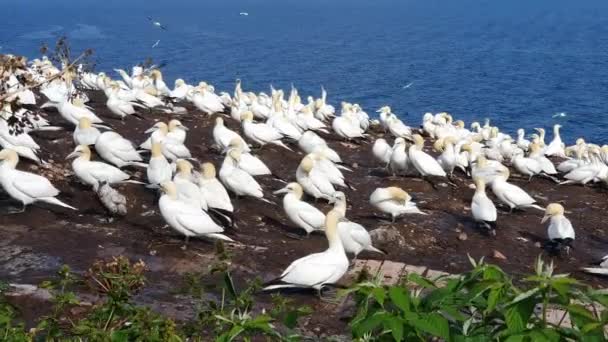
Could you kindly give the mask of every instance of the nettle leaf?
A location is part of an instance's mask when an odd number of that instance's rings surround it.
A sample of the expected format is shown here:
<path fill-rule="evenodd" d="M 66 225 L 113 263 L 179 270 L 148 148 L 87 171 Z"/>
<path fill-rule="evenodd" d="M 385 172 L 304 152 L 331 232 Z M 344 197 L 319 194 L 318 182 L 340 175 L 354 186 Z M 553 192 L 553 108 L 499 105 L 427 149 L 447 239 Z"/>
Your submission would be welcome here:
<path fill-rule="evenodd" d="M 363 320 L 355 326 L 353 327 L 353 331 L 357 337 L 362 336 L 366 333 L 370 332 L 371 334 L 388 316 L 386 312 L 376 312 L 371 316 Z"/>
<path fill-rule="evenodd" d="M 375 299 L 379 304 L 383 306 L 386 298 L 386 293 L 385 289 L 381 287 L 377 287 L 372 290 L 372 294 Z"/>
<path fill-rule="evenodd" d="M 581 329 L 587 324 L 592 323 L 596 323 L 597 321 L 593 313 L 583 306 L 579 304 L 571 304 L 566 307 L 570 316 L 572 321 L 576 326 L 577 328 Z"/>
<path fill-rule="evenodd" d="M 450 341 L 450 335 L 449 322 L 444 317 L 439 314 L 435 313 L 431 313 L 429 314 L 411 315 L 407 318 L 408 322 L 412 325 L 417 329 L 426 333 L 434 337 L 440 337 L 446 340 Z"/>
<path fill-rule="evenodd" d="M 399 309 L 405 312 L 410 312 L 410 300 L 409 293 L 406 288 L 400 287 L 395 287 L 390 287 L 388 293 L 391 300 Z"/>
<path fill-rule="evenodd" d="M 535 287 L 525 292 L 521 293 L 517 296 L 514 298 L 512 302 L 508 304 L 510 306 L 515 304 L 519 302 L 527 299 L 533 296 L 539 292 L 540 290 L 539 288 Z"/>
<path fill-rule="evenodd" d="M 437 288 L 437 286 L 430 280 L 416 273 L 411 273 L 407 275 L 407 280 L 412 282 L 422 287 L 431 289 L 433 288 Z"/>
<path fill-rule="evenodd" d="M 385 328 L 391 331 L 392 336 L 395 341 L 402 341 L 404 336 L 404 321 L 401 319 L 397 317 L 390 317 L 386 319 L 385 324 Z"/>
<path fill-rule="evenodd" d="M 512 334 L 521 332 L 525 330 L 527 324 L 533 312 L 536 302 L 534 298 L 528 297 L 517 301 L 515 305 L 512 305 L 505 309 L 505 321 L 507 325 L 508 329 L 508 333 Z"/>

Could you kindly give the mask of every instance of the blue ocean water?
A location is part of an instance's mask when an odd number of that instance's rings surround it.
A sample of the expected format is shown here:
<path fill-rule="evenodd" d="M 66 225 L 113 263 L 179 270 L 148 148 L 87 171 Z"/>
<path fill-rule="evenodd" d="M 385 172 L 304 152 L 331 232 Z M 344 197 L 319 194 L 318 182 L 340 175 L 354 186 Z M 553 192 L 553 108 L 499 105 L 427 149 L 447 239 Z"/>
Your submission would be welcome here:
<path fill-rule="evenodd" d="M 74 50 L 94 48 L 98 70 L 109 71 L 115 67 L 128 68 L 150 56 L 156 62 L 167 61 L 164 72 L 171 85 L 176 76 L 191 82 L 205 80 L 215 85 L 217 90 L 232 90 L 235 78 L 242 78 L 245 90 L 266 91 L 270 85 L 288 89 L 292 83 L 305 95 L 319 94 L 321 84 L 329 91 L 329 101 L 336 105 L 343 100 L 359 103 L 370 113 L 386 103 L 412 126 L 418 124 L 424 112 L 448 111 L 468 122 L 488 118 L 511 134 L 518 128 L 548 127 L 558 122 L 564 126 L 563 135 L 570 144 L 579 135 L 597 143 L 608 143 L 608 0 L 567 1 L 559 0 L 495 1 L 491 0 L 297 1 L 259 0 L 221 1 L 63 0 L 47 1 L 25 0 L 19 4 L 0 4 L 0 52 L 23 54 L 35 58 L 42 42 L 52 43 L 58 35 L 68 35 Z M 167 25 L 166 32 L 150 24 L 147 15 Z"/>

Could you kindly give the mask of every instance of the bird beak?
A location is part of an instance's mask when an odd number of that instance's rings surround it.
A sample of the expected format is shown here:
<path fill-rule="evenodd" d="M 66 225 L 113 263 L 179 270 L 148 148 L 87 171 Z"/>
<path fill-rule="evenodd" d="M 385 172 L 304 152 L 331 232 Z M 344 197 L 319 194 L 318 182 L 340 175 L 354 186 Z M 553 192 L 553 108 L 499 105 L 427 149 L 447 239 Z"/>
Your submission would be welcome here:
<path fill-rule="evenodd" d="M 286 188 L 283 188 L 273 192 L 273 194 L 278 195 L 276 194 L 281 194 L 289 192 L 287 191 L 289 190 L 285 187 Z"/>
<path fill-rule="evenodd" d="M 188 130 L 190 129 L 185 126 L 182 125 L 180 126 L 183 130 L 188 131 L 190 131 Z"/>
<path fill-rule="evenodd" d="M 544 215 L 541 221 L 541 223 L 545 223 L 550 217 L 551 216 L 547 214 L 545 215 Z"/>
<path fill-rule="evenodd" d="M 67 160 L 73 158 L 75 158 L 79 156 L 79 153 L 75 151 L 71 153 L 64 159 Z"/>
<path fill-rule="evenodd" d="M 151 133 L 157 130 L 159 128 L 157 127 L 152 127 L 150 128 L 143 133 L 149 134 L 147 133 Z"/>

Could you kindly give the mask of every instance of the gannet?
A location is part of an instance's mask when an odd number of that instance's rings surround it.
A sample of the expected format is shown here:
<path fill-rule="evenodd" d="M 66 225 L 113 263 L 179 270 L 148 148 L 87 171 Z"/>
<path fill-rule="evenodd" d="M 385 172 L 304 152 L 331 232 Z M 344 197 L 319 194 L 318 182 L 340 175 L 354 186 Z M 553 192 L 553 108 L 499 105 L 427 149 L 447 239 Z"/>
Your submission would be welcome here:
<path fill-rule="evenodd" d="M 208 207 L 204 197 L 201 192 L 198 185 L 194 183 L 194 178 L 192 172 L 193 167 L 191 163 L 182 159 L 178 159 L 176 162 L 176 172 L 173 178 L 173 182 L 177 191 L 177 197 L 179 200 L 199 207 L 206 211 Z"/>
<path fill-rule="evenodd" d="M 608 255 L 602 257 L 601 260 L 595 263 L 598 267 L 586 267 L 582 268 L 583 271 L 589 273 L 593 274 L 608 275 Z"/>
<path fill-rule="evenodd" d="M 315 152 L 320 152 L 324 154 L 330 160 L 335 163 L 342 163 L 341 157 L 339 156 L 337 152 L 329 147 L 323 138 L 320 137 L 315 133 L 311 131 L 305 131 L 302 135 L 298 141 L 298 145 L 302 151 L 303 151 L 307 154 Z"/>
<path fill-rule="evenodd" d="M 48 102 L 42 105 L 41 108 L 50 107 L 56 107 L 61 116 L 66 120 L 74 125 L 78 125 L 80 118 L 85 117 L 89 118 L 92 124 L 99 123 L 103 123 L 103 121 L 93 113 L 90 109 L 86 108 L 84 104 L 80 98 L 75 98 L 71 103 L 67 97 L 59 102 Z"/>
<path fill-rule="evenodd" d="M 95 161 L 91 161 L 91 151 L 87 145 L 80 145 L 75 148 L 73 152 L 68 155 L 65 159 L 75 158 L 72 164 L 72 168 L 79 180 L 85 184 L 92 186 L 96 192 L 102 182 L 106 182 L 112 184 L 124 182 L 139 183 L 135 181 L 128 181 L 130 177 L 128 174 L 116 167 L 102 162 Z"/>
<path fill-rule="evenodd" d="M 386 168 L 389 164 L 391 160 L 392 150 L 391 146 L 387 143 L 385 139 L 381 138 L 377 138 L 372 148 L 372 152 L 375 158 Z"/>
<path fill-rule="evenodd" d="M 525 133 L 524 129 L 521 128 L 517 130 L 518 137 L 516 143 L 518 147 L 525 151 L 527 151 L 530 144 L 530 141 L 524 138 L 525 134 Z"/>
<path fill-rule="evenodd" d="M 190 99 L 197 108 L 205 113 L 209 114 L 220 113 L 224 111 L 224 106 L 219 96 L 218 96 L 210 90 L 210 87 L 205 83 L 203 82 L 193 89 Z"/>
<path fill-rule="evenodd" d="M 242 146 L 244 151 L 250 152 L 250 148 L 240 135 L 226 127 L 222 118 L 218 117 L 215 120 L 215 125 L 213 129 L 213 136 L 215 144 L 219 147 L 220 151 L 222 151 L 226 149 L 234 138 L 241 140 Z"/>
<path fill-rule="evenodd" d="M 277 145 L 289 150 L 292 150 L 282 142 L 283 135 L 279 131 L 272 127 L 264 123 L 253 123 L 253 115 L 250 111 L 246 111 L 241 115 L 241 120 L 245 136 L 257 144 L 261 146 L 269 143 Z"/>
<path fill-rule="evenodd" d="M 147 168 L 147 175 L 148 183 L 153 186 L 157 186 L 166 181 L 170 181 L 172 176 L 173 170 L 171 166 L 163 154 L 161 149 L 162 147 L 160 142 L 154 141 L 151 147 L 151 156 Z"/>
<path fill-rule="evenodd" d="M 474 219 L 477 223 L 487 228 L 492 235 L 496 234 L 495 230 L 497 217 L 497 212 L 494 204 L 487 196 L 485 190 L 486 184 L 482 178 L 475 178 L 474 181 L 476 188 L 475 192 L 472 198 L 471 207 L 471 212 Z"/>
<path fill-rule="evenodd" d="M 190 90 L 190 86 L 184 82 L 186 81 L 180 78 L 175 80 L 174 85 L 174 89 L 171 91 L 170 96 L 177 99 L 182 99 L 186 98 L 187 95 Z"/>
<path fill-rule="evenodd" d="M 394 223 L 397 217 L 406 214 L 420 214 L 427 215 L 417 208 L 416 204 L 411 201 L 411 196 L 404 190 L 398 187 L 388 187 L 386 188 L 378 188 L 374 190 L 370 196 L 370 204 L 382 212 L 391 215 L 392 222 Z"/>
<path fill-rule="evenodd" d="M 189 129 L 185 126 L 177 119 L 172 119 L 174 120 L 169 121 L 168 127 L 168 131 L 166 137 L 174 141 L 182 144 L 185 143 L 187 132 Z"/>
<path fill-rule="evenodd" d="M 289 220 L 298 227 L 304 229 L 308 236 L 311 232 L 324 230 L 325 222 L 325 215 L 317 208 L 302 200 L 303 190 L 301 186 L 297 183 L 289 183 L 283 188 L 274 192 L 274 194 L 286 194 L 283 198 L 283 208 Z"/>
<path fill-rule="evenodd" d="M 329 180 L 326 175 L 319 170 L 315 168 L 315 160 L 310 156 L 305 156 L 300 163 L 296 171 L 296 179 L 306 193 L 312 196 L 316 199 L 323 198 L 329 200 L 331 199 L 336 191 L 332 184 Z"/>
<path fill-rule="evenodd" d="M 413 135 L 414 144 L 409 147 L 408 153 L 409 161 L 414 167 L 423 177 L 430 176 L 446 177 L 446 172 L 442 168 L 440 164 L 431 156 L 426 153 L 422 150 L 424 143 L 424 139 L 419 134 Z"/>
<path fill-rule="evenodd" d="M 126 101 L 118 97 L 118 91 L 121 89 L 117 83 L 113 82 L 110 86 L 108 92 L 108 97 L 106 105 L 110 111 L 118 117 L 123 118 L 126 116 L 135 114 L 135 107 L 145 107 L 133 102 Z"/>
<path fill-rule="evenodd" d="M 226 151 L 232 149 L 236 149 L 241 153 L 241 157 L 239 161 L 237 166 L 241 169 L 253 176 L 272 175 L 272 173 L 268 167 L 256 156 L 244 151 L 240 139 L 234 138 L 230 143 Z"/>
<path fill-rule="evenodd" d="M 385 252 L 375 248 L 372 244 L 371 238 L 367 230 L 360 224 L 352 222 L 345 217 L 346 213 L 346 195 L 342 192 L 337 192 L 333 195 L 334 207 L 333 211 L 337 211 L 341 216 L 338 222 L 338 232 L 343 244 L 345 252 L 353 254 L 355 260 L 359 253 L 364 250 L 385 254 Z"/>
<path fill-rule="evenodd" d="M 216 169 L 212 163 L 202 163 L 200 175 L 197 181 L 200 190 L 209 208 L 213 208 L 231 212 L 233 212 L 234 209 L 227 191 L 216 177 Z"/>
<path fill-rule="evenodd" d="M 22 210 L 19 212 L 24 212 L 27 205 L 38 201 L 56 205 L 75 210 L 77 209 L 55 198 L 59 194 L 59 190 L 54 187 L 46 177 L 15 169 L 19 161 L 19 156 L 15 151 L 7 149 L 2 149 L 0 153 L 0 184 L 5 191 L 14 199 L 22 202 Z"/>
<path fill-rule="evenodd" d="M 154 20 L 150 17 L 147 17 L 150 22 L 155 26 L 163 30 L 167 30 L 167 28 L 159 22 Z"/>
<path fill-rule="evenodd" d="M 348 140 L 360 138 L 365 138 L 366 135 L 361 128 L 358 119 L 354 123 L 354 120 L 350 119 L 343 113 L 342 115 L 333 119 L 332 124 L 332 128 L 337 135 L 344 139 Z"/>
<path fill-rule="evenodd" d="M 537 203 L 531 196 L 518 186 L 511 184 L 506 181 L 509 176 L 509 172 L 507 168 L 502 170 L 498 170 L 495 178 L 493 179 L 491 187 L 492 191 L 501 202 L 509 207 L 511 212 L 516 209 L 534 208 L 540 210 L 545 210 L 534 203 Z"/>
<path fill-rule="evenodd" d="M 562 246 L 566 248 L 566 252 L 568 252 L 571 244 L 575 238 L 575 232 L 571 223 L 564 215 L 564 207 L 557 203 L 551 203 L 546 207 L 545 214 L 541 221 L 543 223 L 550 219 L 550 223 L 547 232 L 552 247 L 559 250 Z"/>
<path fill-rule="evenodd" d="M 174 229 L 185 236 L 185 248 L 191 236 L 200 236 L 213 239 L 217 239 L 234 242 L 233 240 L 223 234 L 224 229 L 213 221 L 209 215 L 198 206 L 183 202 L 178 199 L 176 185 L 172 182 L 165 182 L 161 184 L 161 189 L 163 193 L 159 200 L 159 208 L 162 216 L 167 223 Z"/>
<path fill-rule="evenodd" d="M 152 81 L 152 85 L 156 88 L 157 92 L 158 95 L 163 96 L 169 96 L 171 95 L 171 91 L 167 86 L 163 79 L 163 77 L 161 71 L 157 69 L 155 69 L 150 72 L 150 74 Z"/>
<path fill-rule="evenodd" d="M 387 119 L 387 126 L 389 131 L 393 136 L 411 139 L 412 135 L 412 131 L 410 127 L 406 126 L 402 121 L 395 116 L 391 116 L 391 117 Z"/>
<path fill-rule="evenodd" d="M 145 134 L 151 133 L 151 135 L 147 138 L 145 142 L 138 146 L 143 149 L 150 150 L 151 146 L 152 140 L 159 142 L 159 143 L 163 141 L 168 134 L 169 130 L 167 125 L 163 122 L 156 122 L 153 126 L 144 132 Z"/>
<path fill-rule="evenodd" d="M 343 215 L 339 210 L 332 210 L 326 215 L 325 222 L 325 232 L 329 245 L 328 249 L 323 252 L 309 255 L 296 260 L 290 264 L 278 278 L 264 284 L 264 291 L 282 288 L 296 287 L 301 288 L 313 288 L 321 292 L 322 287 L 327 284 L 332 284 L 338 281 L 348 270 L 349 262 L 345 252 L 343 244 L 338 231 L 338 224 Z"/>
<path fill-rule="evenodd" d="M 80 120 L 73 133 L 73 138 L 75 145 L 94 145 L 98 138 L 101 133 L 97 128 L 92 126 L 90 119 L 86 117 L 82 117 Z"/>
<path fill-rule="evenodd" d="M 131 142 L 115 132 L 111 131 L 107 131 L 99 135 L 95 143 L 95 150 L 104 160 L 113 164 L 120 168 L 126 166 L 130 166 L 130 165 L 142 167 L 147 167 L 146 163 L 142 163 L 142 158 L 136 150 Z"/>
<path fill-rule="evenodd" d="M 550 144 L 546 148 L 543 153 L 548 156 L 555 156 L 559 157 L 564 158 L 566 157 L 565 150 L 565 146 L 561 139 L 559 130 L 562 126 L 556 123 L 553 128 L 554 137 Z"/>
<path fill-rule="evenodd" d="M 97 194 L 100 200 L 104 207 L 108 210 L 111 215 L 115 215 L 124 216 L 127 214 L 127 208 L 126 197 L 113 188 L 106 182 L 101 182 L 99 189 L 97 190 Z"/>
<path fill-rule="evenodd" d="M 535 143 L 531 143 L 529 146 L 530 154 L 529 152 L 529 157 L 538 161 L 541 167 L 543 172 L 549 175 L 554 175 L 558 173 L 555 167 L 551 161 L 543 155 L 543 153 L 539 145 Z"/>
<path fill-rule="evenodd" d="M 231 149 L 227 154 L 220 169 L 219 177 L 222 182 L 227 188 L 238 196 L 248 196 L 260 199 L 267 202 L 269 201 L 263 198 L 264 195 L 261 187 L 257 181 L 249 174 L 243 170 L 237 167 L 242 154 L 237 149 Z"/>
<path fill-rule="evenodd" d="M 334 185 L 342 187 L 346 187 L 354 189 L 351 185 L 346 182 L 344 176 L 338 167 L 330 160 L 324 155 L 322 151 L 314 152 L 308 155 L 314 160 L 314 167 L 324 174 L 329 181 Z M 352 171 L 347 168 L 343 168 L 349 171 Z"/>
<path fill-rule="evenodd" d="M 480 178 L 484 180 L 484 183 L 488 185 L 492 183 L 499 173 L 504 171 L 508 171 L 507 167 L 499 162 L 486 159 L 483 155 L 479 155 L 471 164 L 471 174 L 472 178 Z M 466 150 L 470 150 L 469 145 L 465 145 Z"/>
<path fill-rule="evenodd" d="M 412 166 L 406 149 L 406 141 L 402 138 L 397 138 L 394 143 L 391 152 L 389 163 L 389 168 L 394 175 L 405 175 L 410 174 L 412 170 Z"/>
<path fill-rule="evenodd" d="M 564 176 L 567 180 L 560 183 L 561 185 L 566 184 L 577 183 L 585 185 L 589 182 L 606 181 L 608 180 L 608 166 L 600 160 L 599 151 L 597 147 L 589 147 L 589 154 L 590 162 L 573 169 Z"/>
<path fill-rule="evenodd" d="M 511 160 L 514 167 L 518 172 L 525 176 L 528 176 L 528 181 L 530 181 L 534 175 L 538 175 L 543 171 L 540 163 L 538 160 L 524 157 L 523 153 L 516 153 Z"/>
<path fill-rule="evenodd" d="M 457 163 L 457 154 L 455 148 L 455 138 L 448 136 L 449 137 L 441 138 L 437 139 L 434 145 L 434 149 L 442 153 L 437 159 L 439 164 L 445 172 L 451 176 L 455 167 Z"/>
<path fill-rule="evenodd" d="M 335 112 L 335 108 L 333 106 L 326 103 L 327 99 L 327 93 L 322 86 L 321 93 L 321 98 L 315 101 L 315 108 L 316 110 L 315 115 L 319 120 L 325 121 L 334 116 Z"/>

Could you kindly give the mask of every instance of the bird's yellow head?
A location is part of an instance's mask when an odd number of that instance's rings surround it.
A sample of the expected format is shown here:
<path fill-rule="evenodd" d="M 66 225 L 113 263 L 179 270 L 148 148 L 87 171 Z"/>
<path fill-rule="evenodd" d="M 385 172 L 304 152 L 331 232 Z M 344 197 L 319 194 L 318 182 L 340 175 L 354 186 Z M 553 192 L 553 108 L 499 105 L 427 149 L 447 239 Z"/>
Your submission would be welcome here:
<path fill-rule="evenodd" d="M 201 173 L 204 179 L 212 179 L 216 177 L 216 171 L 215 167 L 212 163 L 208 162 L 201 164 Z"/>
<path fill-rule="evenodd" d="M 180 121 L 176 119 L 172 119 L 169 123 L 168 128 L 169 131 L 173 131 L 177 129 L 177 128 L 185 130 L 188 130 Z"/>
<path fill-rule="evenodd" d="M 14 168 L 17 164 L 19 160 L 19 156 L 18 155 L 14 150 L 10 149 L 2 149 L 0 152 L 0 159 L 9 165 L 10 165 Z"/>
<path fill-rule="evenodd" d="M 417 147 L 422 148 L 424 144 L 424 140 L 422 136 L 418 134 L 414 134 L 412 137 L 412 138 L 414 142 Z"/>
<path fill-rule="evenodd" d="M 550 218 L 559 215 L 563 215 L 564 213 L 564 208 L 561 204 L 557 203 L 550 203 L 546 208 L 545 210 L 545 214 L 540 222 L 543 223 L 546 221 Z"/>
<path fill-rule="evenodd" d="M 241 158 L 241 152 L 237 149 L 231 149 L 228 153 L 228 157 L 235 161 L 235 162 L 239 162 Z"/>
<path fill-rule="evenodd" d="M 475 177 L 473 180 L 476 188 L 476 192 L 485 192 L 486 183 L 485 183 L 484 179 L 479 177 Z"/>
<path fill-rule="evenodd" d="M 160 188 L 163 193 L 171 197 L 172 198 L 176 198 L 177 196 L 177 190 L 174 182 L 170 181 L 167 181 L 160 184 Z"/>
<path fill-rule="evenodd" d="M 193 168 L 193 166 L 189 161 L 182 159 L 180 159 L 176 161 L 176 165 L 177 171 L 178 173 L 187 175 L 190 174 Z"/>
<path fill-rule="evenodd" d="M 404 190 L 398 187 L 394 186 L 386 188 L 389 193 L 393 199 L 406 203 L 411 200 L 411 196 Z"/>
<path fill-rule="evenodd" d="M 79 128 L 82 129 L 86 129 L 90 128 L 92 124 L 90 119 L 87 117 L 81 117 L 79 120 Z"/>
<path fill-rule="evenodd" d="M 78 145 L 74 150 L 74 151 L 67 156 L 66 159 L 75 158 L 82 158 L 85 160 L 90 160 L 91 156 L 91 152 L 90 148 L 86 145 Z"/>
<path fill-rule="evenodd" d="M 251 122 L 253 119 L 253 113 L 250 111 L 244 111 L 241 115 L 241 120 L 244 121 Z"/>
<path fill-rule="evenodd" d="M 304 172 L 308 173 L 312 170 L 314 166 L 314 162 L 312 157 L 309 155 L 302 159 L 300 166 Z"/>
<path fill-rule="evenodd" d="M 445 140 L 441 138 L 435 141 L 433 145 L 433 149 L 439 152 L 441 152 L 444 150 L 445 146 Z"/>

